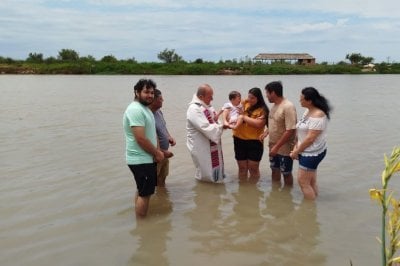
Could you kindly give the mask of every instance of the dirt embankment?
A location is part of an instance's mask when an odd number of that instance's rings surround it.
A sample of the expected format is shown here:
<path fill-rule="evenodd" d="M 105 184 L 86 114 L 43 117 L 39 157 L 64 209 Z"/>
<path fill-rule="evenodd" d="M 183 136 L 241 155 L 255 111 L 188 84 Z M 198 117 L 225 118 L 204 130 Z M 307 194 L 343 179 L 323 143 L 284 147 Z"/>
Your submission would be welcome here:
<path fill-rule="evenodd" d="M 0 66 L 0 74 L 35 74 L 35 71 L 32 69 L 25 67 L 19 66 L 1 65 Z"/>

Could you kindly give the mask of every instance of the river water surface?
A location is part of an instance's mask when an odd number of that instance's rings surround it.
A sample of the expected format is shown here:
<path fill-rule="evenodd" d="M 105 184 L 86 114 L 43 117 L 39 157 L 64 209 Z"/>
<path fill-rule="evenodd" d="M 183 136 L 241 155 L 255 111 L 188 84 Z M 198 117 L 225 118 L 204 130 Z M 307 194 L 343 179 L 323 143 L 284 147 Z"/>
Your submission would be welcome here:
<path fill-rule="evenodd" d="M 122 128 L 122 114 L 132 99 L 133 84 L 142 76 L 45 76 L 0 75 L 0 265 L 230 265 L 351 265 L 380 265 L 380 247 L 375 237 L 380 235 L 380 210 L 378 205 L 369 199 L 368 188 L 380 187 L 380 175 L 383 168 L 383 153 L 389 154 L 394 146 L 400 145 L 400 121 L 399 116 L 400 76 L 390 75 L 225 76 L 152 76 L 164 96 L 164 112 L 170 132 L 177 140 L 165 191 L 160 191 L 152 197 L 149 215 L 145 220 L 136 220 L 132 201 L 135 189 L 132 175 L 125 164 L 124 151 L 125 146 Z M 328 134 L 328 155 L 319 167 L 318 176 L 320 195 L 315 202 L 305 202 L 297 184 L 291 189 L 271 186 L 267 153 L 263 158 L 259 183 L 238 183 L 231 133 L 228 129 L 223 136 L 223 144 L 227 183 L 220 185 L 195 182 L 192 162 L 186 147 L 185 115 L 188 104 L 200 83 L 209 83 L 214 89 L 214 106 L 218 108 L 226 101 L 230 90 L 239 90 L 245 98 L 249 89 L 255 86 L 262 88 L 271 80 L 281 80 L 284 85 L 284 95 L 296 104 L 299 117 L 303 111 L 298 102 L 300 91 L 304 86 L 314 86 L 331 101 L 334 108 Z M 400 188 L 399 177 L 393 177 L 392 186 L 396 189 Z M 295 176 L 298 165 L 295 161 Z"/>

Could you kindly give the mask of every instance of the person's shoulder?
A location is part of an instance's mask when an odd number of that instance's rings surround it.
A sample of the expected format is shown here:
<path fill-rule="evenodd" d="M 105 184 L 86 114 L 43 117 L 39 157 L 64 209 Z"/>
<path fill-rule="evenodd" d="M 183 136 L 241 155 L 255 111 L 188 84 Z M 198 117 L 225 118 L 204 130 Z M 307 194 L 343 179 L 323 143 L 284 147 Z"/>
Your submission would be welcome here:
<path fill-rule="evenodd" d="M 283 103 L 284 106 L 290 107 L 294 107 L 294 106 L 293 102 L 286 98 L 284 98 L 282 103 Z"/>
<path fill-rule="evenodd" d="M 130 105 L 131 108 L 140 108 L 142 106 L 139 102 L 135 100 L 136 101 L 132 101 L 132 103 Z"/>
<path fill-rule="evenodd" d="M 195 113 L 200 111 L 201 110 L 201 106 L 203 106 L 199 103 L 193 102 L 189 104 L 187 111 L 187 113 Z"/>
<path fill-rule="evenodd" d="M 259 107 L 253 111 L 254 114 L 258 116 L 265 116 L 267 115 L 266 111 L 263 107 Z"/>
<path fill-rule="evenodd" d="M 312 118 L 320 119 L 326 117 L 326 115 L 322 110 L 318 109 L 319 110 L 316 110 L 309 115 Z"/>
<path fill-rule="evenodd" d="M 143 105 L 140 103 L 136 101 L 134 101 L 130 106 L 129 108 L 130 112 L 139 113 L 149 113 L 147 112 L 153 113 L 148 107 Z"/>
<path fill-rule="evenodd" d="M 136 103 L 137 102 L 133 101 L 127 106 L 126 111 L 129 111 L 136 108 Z"/>
<path fill-rule="evenodd" d="M 153 113 L 154 117 L 157 118 L 164 116 L 163 115 L 161 111 L 162 110 L 158 110 L 154 112 Z"/>
<path fill-rule="evenodd" d="M 280 105 L 280 109 L 281 107 L 284 112 L 296 112 L 296 109 L 294 104 L 289 100 L 285 98 L 284 99 Z"/>
<path fill-rule="evenodd" d="M 233 106 L 231 102 L 227 102 L 223 104 L 222 109 L 231 109 Z"/>
<path fill-rule="evenodd" d="M 321 118 L 325 118 L 326 116 L 326 115 L 322 110 L 318 110 L 317 114 L 316 112 L 317 117 Z"/>

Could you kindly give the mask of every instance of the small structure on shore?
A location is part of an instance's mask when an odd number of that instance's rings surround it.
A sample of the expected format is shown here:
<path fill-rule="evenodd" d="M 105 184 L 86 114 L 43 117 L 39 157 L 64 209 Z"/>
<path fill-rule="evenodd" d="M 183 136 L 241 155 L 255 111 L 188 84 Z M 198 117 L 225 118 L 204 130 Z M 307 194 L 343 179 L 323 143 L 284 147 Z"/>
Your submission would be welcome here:
<path fill-rule="evenodd" d="M 362 71 L 363 72 L 376 72 L 375 65 L 371 63 L 364 65 Z"/>
<path fill-rule="evenodd" d="M 297 64 L 304 65 L 310 65 L 315 64 L 316 61 L 314 57 L 306 53 L 261 53 L 256 56 L 255 56 L 253 60 L 255 61 L 268 62 L 277 62 L 296 61 Z"/>

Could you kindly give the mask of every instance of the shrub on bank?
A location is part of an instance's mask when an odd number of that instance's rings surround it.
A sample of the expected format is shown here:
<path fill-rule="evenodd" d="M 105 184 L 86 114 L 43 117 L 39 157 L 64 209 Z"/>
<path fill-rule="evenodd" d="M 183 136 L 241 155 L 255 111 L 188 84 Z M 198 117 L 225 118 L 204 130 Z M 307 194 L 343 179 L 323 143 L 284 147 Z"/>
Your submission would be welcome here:
<path fill-rule="evenodd" d="M 358 74 L 362 73 L 362 67 L 348 64 L 336 64 L 330 65 L 326 64 L 304 65 L 281 63 L 274 63 L 268 64 L 248 62 L 239 62 L 231 61 L 214 63 L 201 61 L 192 63 L 183 62 L 163 63 L 151 62 L 139 63 L 135 61 L 104 61 L 85 60 L 71 61 L 67 62 L 58 60 L 48 61 L 42 62 L 20 62 L 14 61 L 10 63 L 2 63 L 0 66 L 0 73 L 7 74 L 23 74 L 27 73 L 34 74 L 123 74 L 140 75 L 144 74 L 163 75 L 279 75 L 302 74 Z M 400 64 L 387 65 L 381 64 L 376 66 L 376 71 L 371 73 L 379 73 L 383 74 L 392 73 L 400 73 Z"/>

